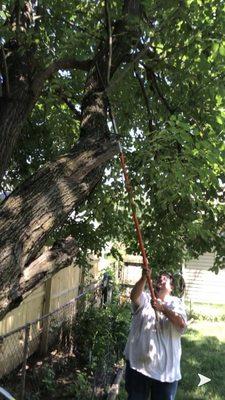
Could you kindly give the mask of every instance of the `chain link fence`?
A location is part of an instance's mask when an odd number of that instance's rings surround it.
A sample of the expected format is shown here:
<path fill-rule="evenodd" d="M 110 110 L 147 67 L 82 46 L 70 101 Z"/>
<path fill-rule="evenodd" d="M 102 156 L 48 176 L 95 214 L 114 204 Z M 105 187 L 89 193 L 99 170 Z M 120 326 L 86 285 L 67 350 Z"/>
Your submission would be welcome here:
<path fill-rule="evenodd" d="M 77 307 L 85 307 L 85 303 L 93 303 L 99 307 L 102 302 L 102 283 L 98 283 L 90 286 L 78 296 L 52 312 L 26 324 L 0 337 L 0 387 L 12 392 L 16 395 L 17 400 L 32 399 L 32 400 L 39 399 L 38 394 L 40 386 L 40 377 L 38 371 L 38 367 L 42 365 L 42 360 L 44 355 L 56 346 L 60 346 L 67 349 L 67 355 L 72 353 L 71 329 L 77 312 Z M 45 380 L 46 385 L 51 384 L 53 377 L 46 375 L 51 373 L 47 372 L 45 377 L 42 372 L 42 381 Z M 0 399 L 8 398 L 2 394 L 0 389 Z M 31 391 L 33 395 L 26 395 L 30 393 Z"/>

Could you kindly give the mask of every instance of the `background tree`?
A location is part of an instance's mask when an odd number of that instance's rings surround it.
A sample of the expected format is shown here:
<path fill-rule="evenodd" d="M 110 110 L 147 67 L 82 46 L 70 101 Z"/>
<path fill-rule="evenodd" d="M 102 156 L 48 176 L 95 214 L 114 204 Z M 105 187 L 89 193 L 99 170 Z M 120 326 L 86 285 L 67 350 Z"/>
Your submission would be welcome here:
<path fill-rule="evenodd" d="M 223 41 L 225 11 L 222 2 L 212 0 L 162 1 L 126 0 L 122 1 L 65 1 L 31 1 L 1 1 L 0 21 L 1 25 L 1 53 L 0 57 L 1 85 L 0 110 L 0 174 L 2 178 L 2 190 L 9 190 L 13 193 L 2 203 L 0 213 L 0 246 L 1 318 L 11 308 L 16 306 L 30 290 L 59 269 L 69 264 L 74 257 L 85 255 L 87 250 L 99 252 L 108 240 L 116 239 L 126 244 L 128 251 L 138 251 L 129 214 L 127 198 L 123 188 L 118 160 L 114 158 L 119 149 L 108 122 L 108 98 L 113 105 L 137 197 L 137 208 L 140 208 L 144 237 L 154 267 L 178 268 L 182 258 L 213 250 L 217 253 L 215 270 L 224 266 L 224 129 L 224 67 L 225 45 Z M 42 247 L 47 244 L 53 245 L 46 253 Z"/>

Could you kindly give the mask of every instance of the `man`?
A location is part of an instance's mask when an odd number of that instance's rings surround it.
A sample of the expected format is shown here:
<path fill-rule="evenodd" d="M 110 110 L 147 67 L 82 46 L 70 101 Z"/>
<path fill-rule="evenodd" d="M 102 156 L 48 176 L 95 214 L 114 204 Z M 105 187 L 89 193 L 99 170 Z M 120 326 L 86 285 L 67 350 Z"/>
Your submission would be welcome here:
<path fill-rule="evenodd" d="M 176 394 L 178 382 L 181 379 L 180 368 L 181 346 L 180 339 L 186 328 L 186 314 L 181 300 L 177 297 L 171 295 L 174 285 L 174 280 L 173 276 L 165 272 L 161 273 L 157 280 L 157 285 L 156 292 L 157 298 L 155 302 L 151 301 L 150 295 L 144 291 L 147 272 L 143 270 L 142 277 L 134 286 L 131 292 L 131 299 L 134 313 L 130 332 L 125 350 L 125 357 L 127 361 L 125 380 L 125 384 L 128 395 L 128 400 L 174 400 Z"/>

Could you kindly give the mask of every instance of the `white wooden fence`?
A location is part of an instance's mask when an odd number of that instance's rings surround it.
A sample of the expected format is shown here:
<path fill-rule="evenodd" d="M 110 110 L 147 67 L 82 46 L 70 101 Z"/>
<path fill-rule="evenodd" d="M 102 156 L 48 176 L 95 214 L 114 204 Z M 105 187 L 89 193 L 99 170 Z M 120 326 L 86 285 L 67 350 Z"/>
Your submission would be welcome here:
<path fill-rule="evenodd" d="M 8 313 L 4 319 L 0 323 L 0 339 L 14 330 L 18 330 L 14 335 L 9 335 L 4 339 L 4 343 L 0 343 L 0 377 L 6 374 L 20 364 L 23 357 L 24 335 L 24 326 L 30 322 L 38 320 L 43 316 L 51 313 L 78 296 L 80 286 L 82 278 L 82 271 L 78 266 L 74 265 L 66 268 L 60 271 L 50 278 L 43 284 L 27 296 L 25 300 L 15 309 Z M 40 344 L 41 332 L 43 337 L 43 319 L 32 325 L 29 333 L 29 354 L 31 354 L 39 348 L 44 346 L 44 341 Z M 92 276 L 92 281 L 99 278 L 104 263 L 96 257 L 93 256 L 90 260 L 92 267 L 89 274 Z M 72 310 L 73 316 L 76 312 L 76 303 L 73 303 Z M 48 337 L 48 332 L 45 333 Z M 21 326 L 23 329 L 19 330 Z"/>

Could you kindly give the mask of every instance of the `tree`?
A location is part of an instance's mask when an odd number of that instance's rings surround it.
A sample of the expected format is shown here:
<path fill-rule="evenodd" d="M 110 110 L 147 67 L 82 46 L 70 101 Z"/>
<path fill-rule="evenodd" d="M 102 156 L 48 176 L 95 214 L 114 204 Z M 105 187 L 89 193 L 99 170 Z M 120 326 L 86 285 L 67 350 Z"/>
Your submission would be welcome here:
<path fill-rule="evenodd" d="M 63 6 L 59 0 L 43 2 L 14 0 L 2 2 L 0 14 L 1 22 L 0 172 L 3 189 L 13 192 L 1 205 L 0 245 L 1 317 L 18 304 L 28 292 L 48 276 L 69 263 L 86 249 L 98 251 L 108 239 L 115 238 L 126 243 L 128 250 L 137 251 L 133 230 L 130 226 L 126 196 L 123 190 L 118 164 L 114 157 L 119 148 L 109 124 L 109 101 L 113 106 L 124 147 L 126 151 L 133 182 L 137 190 L 137 206 L 142 212 L 143 233 L 154 265 L 159 266 L 167 262 L 169 266 L 177 268 L 185 254 L 197 255 L 214 248 L 218 253 L 216 268 L 224 265 L 224 244 L 222 232 L 224 221 L 223 187 L 224 181 L 224 133 L 222 128 L 224 116 L 224 85 L 223 81 L 225 46 L 221 38 L 224 27 L 224 10 L 222 2 L 193 0 L 181 1 L 170 0 L 166 2 L 137 0 L 111 1 L 67 1 Z M 55 242 L 46 253 L 43 246 Z M 92 223 L 98 221 L 98 227 Z"/>

